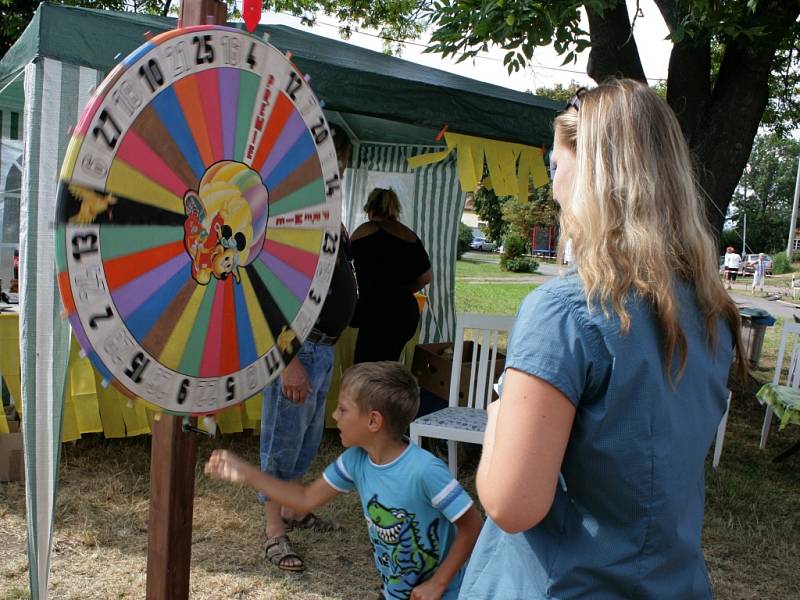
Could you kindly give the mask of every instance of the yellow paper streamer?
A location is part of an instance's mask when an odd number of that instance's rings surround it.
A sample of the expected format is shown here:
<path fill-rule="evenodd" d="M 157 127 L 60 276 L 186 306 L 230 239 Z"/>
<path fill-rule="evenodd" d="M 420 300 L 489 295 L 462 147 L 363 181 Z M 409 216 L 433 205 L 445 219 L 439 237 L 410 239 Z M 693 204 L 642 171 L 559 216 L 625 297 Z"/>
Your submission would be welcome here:
<path fill-rule="evenodd" d="M 406 159 L 410 168 L 417 168 L 438 162 L 446 158 L 450 153 L 449 148 L 448 150 L 417 155 Z"/>
<path fill-rule="evenodd" d="M 494 190 L 499 195 L 512 195 L 527 199 L 528 195 L 528 181 L 532 177 L 536 188 L 548 183 L 549 179 L 542 150 L 531 146 L 448 132 L 444 135 L 449 150 L 418 155 L 407 159 L 410 168 L 417 168 L 435 163 L 445 159 L 453 150 L 457 151 L 457 171 L 461 188 L 466 192 L 476 192 L 483 181 L 483 187 Z M 483 179 L 484 161 L 488 167 L 490 177 Z"/>

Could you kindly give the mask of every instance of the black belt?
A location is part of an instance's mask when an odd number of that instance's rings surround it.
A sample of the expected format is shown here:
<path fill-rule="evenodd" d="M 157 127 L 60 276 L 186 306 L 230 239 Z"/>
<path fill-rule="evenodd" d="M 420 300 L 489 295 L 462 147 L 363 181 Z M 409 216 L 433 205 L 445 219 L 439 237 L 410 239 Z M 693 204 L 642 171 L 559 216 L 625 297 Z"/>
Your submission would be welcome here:
<path fill-rule="evenodd" d="M 325 345 L 333 345 L 338 341 L 338 336 L 329 336 L 321 331 L 315 328 L 313 328 L 307 336 L 306 340 L 311 342 L 320 344 Z"/>

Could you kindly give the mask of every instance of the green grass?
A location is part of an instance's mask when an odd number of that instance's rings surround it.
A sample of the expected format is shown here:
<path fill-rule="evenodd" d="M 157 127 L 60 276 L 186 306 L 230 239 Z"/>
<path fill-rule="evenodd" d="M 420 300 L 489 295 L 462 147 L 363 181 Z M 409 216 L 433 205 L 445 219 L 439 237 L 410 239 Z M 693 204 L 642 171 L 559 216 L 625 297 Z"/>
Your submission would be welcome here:
<path fill-rule="evenodd" d="M 498 262 L 484 262 L 461 259 L 456 262 L 456 278 L 470 277 L 470 278 L 493 277 L 516 277 L 518 274 L 500 270 Z"/>
<path fill-rule="evenodd" d="M 512 315 L 516 313 L 520 303 L 529 292 L 536 288 L 536 284 L 528 283 L 471 283 L 457 280 L 455 294 L 456 312 L 473 312 L 491 314 L 507 314 Z"/>

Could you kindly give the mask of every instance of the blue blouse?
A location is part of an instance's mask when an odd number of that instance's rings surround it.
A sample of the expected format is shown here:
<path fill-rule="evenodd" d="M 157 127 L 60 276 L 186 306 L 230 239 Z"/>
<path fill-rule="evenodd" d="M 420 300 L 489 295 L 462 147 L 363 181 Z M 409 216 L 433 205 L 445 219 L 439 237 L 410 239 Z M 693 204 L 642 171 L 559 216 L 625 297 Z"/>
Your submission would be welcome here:
<path fill-rule="evenodd" d="M 547 283 L 530 294 L 521 305 L 509 344 L 506 366 L 542 378 L 560 390 L 576 406 L 576 415 L 561 470 L 562 478 L 549 513 L 539 525 L 519 534 L 507 534 L 487 519 L 470 561 L 459 598 L 504 600 L 545 598 L 640 599 L 710 599 L 711 588 L 700 544 L 704 502 L 704 460 L 725 408 L 727 378 L 732 359 L 732 335 L 726 324 L 719 318 L 717 343 L 711 348 L 706 340 L 706 329 L 691 286 L 679 283 L 680 323 L 686 337 L 688 356 L 684 374 L 674 385 L 663 374 L 661 355 L 661 335 L 656 317 L 646 301 L 630 297 L 631 330 L 622 336 L 616 314 L 607 317 L 599 307 L 588 310 L 580 279 L 574 274 Z"/>

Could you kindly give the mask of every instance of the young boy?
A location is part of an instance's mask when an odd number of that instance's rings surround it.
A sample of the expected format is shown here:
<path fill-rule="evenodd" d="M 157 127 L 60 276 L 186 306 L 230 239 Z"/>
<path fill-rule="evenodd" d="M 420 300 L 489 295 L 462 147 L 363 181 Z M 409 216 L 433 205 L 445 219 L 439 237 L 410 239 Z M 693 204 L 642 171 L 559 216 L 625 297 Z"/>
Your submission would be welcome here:
<path fill-rule="evenodd" d="M 471 499 L 441 461 L 404 438 L 404 432 L 418 411 L 419 388 L 412 374 L 398 362 L 386 362 L 356 364 L 345 373 L 337 406 L 333 414 L 339 428 L 342 444 L 348 449 L 327 467 L 322 477 L 308 486 L 273 478 L 224 449 L 213 451 L 204 473 L 214 478 L 246 483 L 294 510 L 303 513 L 309 512 L 331 501 L 337 494 L 357 489 L 366 518 L 376 566 L 383 578 L 383 592 L 386 599 L 432 600 L 457 598 L 464 569 L 482 525 L 482 520 Z M 266 544 L 279 545 L 283 541 L 275 537 Z"/>

